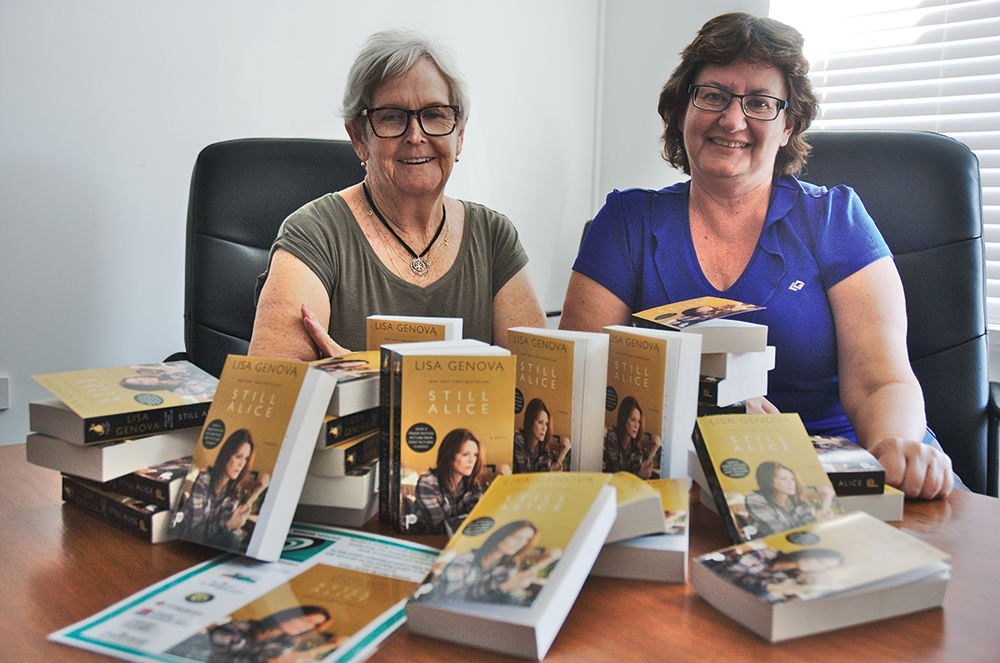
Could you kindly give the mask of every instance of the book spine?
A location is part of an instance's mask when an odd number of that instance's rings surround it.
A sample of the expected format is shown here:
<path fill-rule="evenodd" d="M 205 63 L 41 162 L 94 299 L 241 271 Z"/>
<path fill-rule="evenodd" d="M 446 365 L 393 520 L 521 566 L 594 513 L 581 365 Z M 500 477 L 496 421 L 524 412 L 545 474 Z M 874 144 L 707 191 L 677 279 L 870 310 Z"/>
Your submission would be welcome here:
<path fill-rule="evenodd" d="M 726 534 L 731 543 L 740 543 L 745 541 L 744 536 L 733 520 L 733 515 L 717 477 L 715 468 L 700 430 L 696 425 L 692 438 L 704 475 L 712 494 L 719 516 L 723 523 Z"/>
<path fill-rule="evenodd" d="M 65 502 L 82 509 L 112 525 L 129 532 L 149 543 L 154 543 L 154 529 L 153 516 L 165 509 L 154 506 L 146 510 L 143 504 L 132 506 L 116 498 L 114 493 L 106 492 L 63 475 L 63 498 Z"/>
<path fill-rule="evenodd" d="M 390 433 L 390 415 L 392 395 L 392 375 L 391 371 L 392 355 L 391 351 L 385 348 L 380 348 L 380 386 L 379 415 L 379 464 L 380 468 L 378 485 L 379 495 L 379 520 L 384 523 L 389 523 L 389 495 L 388 495 L 390 456 L 389 452 L 391 444 Z"/>
<path fill-rule="evenodd" d="M 172 508 L 172 499 L 177 490 L 173 489 L 170 482 L 157 481 L 150 478 L 133 473 L 124 475 L 104 484 L 107 489 L 161 508 L 168 509 Z M 175 485 L 180 483 L 180 480 L 173 482 Z"/>
<path fill-rule="evenodd" d="M 402 357 L 396 354 L 393 358 L 392 367 L 392 387 L 395 399 L 391 406 L 390 415 L 390 441 L 388 470 L 389 474 L 389 523 L 395 531 L 400 531 L 401 489 L 400 483 L 401 474 L 402 415 L 399 400 L 402 394 L 403 373 L 402 368 Z"/>
<path fill-rule="evenodd" d="M 718 406 L 718 399 L 719 379 L 712 376 L 702 375 L 699 381 L 699 393 L 698 402 L 702 405 Z"/>
<path fill-rule="evenodd" d="M 347 475 L 359 468 L 368 465 L 379 457 L 380 447 L 380 435 L 376 434 L 367 436 L 357 442 L 344 450 L 344 474 Z"/>
<path fill-rule="evenodd" d="M 884 493 L 885 483 L 885 473 L 876 471 L 836 471 L 827 473 L 837 495 L 842 496 L 880 494 Z"/>
<path fill-rule="evenodd" d="M 147 411 L 123 413 L 98 417 L 83 418 L 84 434 L 83 445 L 89 445 L 150 436 L 170 431 L 203 426 L 212 402 L 200 402 Z"/>
<path fill-rule="evenodd" d="M 379 428 L 381 404 L 380 407 L 363 410 L 329 421 L 325 426 L 326 436 L 326 447 L 328 448 L 340 442 L 356 436 Z M 380 376 L 380 404 L 382 401 L 382 384 Z"/>

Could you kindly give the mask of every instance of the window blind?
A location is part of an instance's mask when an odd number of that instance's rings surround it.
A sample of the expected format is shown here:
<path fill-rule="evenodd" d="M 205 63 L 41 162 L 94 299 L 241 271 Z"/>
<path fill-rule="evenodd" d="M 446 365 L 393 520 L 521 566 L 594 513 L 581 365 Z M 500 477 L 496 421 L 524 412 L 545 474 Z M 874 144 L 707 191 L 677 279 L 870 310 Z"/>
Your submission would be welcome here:
<path fill-rule="evenodd" d="M 965 143 L 979 158 L 982 181 L 988 317 L 990 328 L 1000 329 L 1000 0 L 840 0 L 834 3 L 812 3 L 799 0 L 771 0 L 769 16 L 795 27 L 803 34 L 813 84 L 820 99 L 820 109 L 811 130 L 921 130 L 942 133 Z M 1000 333 L 991 337 L 1000 343 Z"/>

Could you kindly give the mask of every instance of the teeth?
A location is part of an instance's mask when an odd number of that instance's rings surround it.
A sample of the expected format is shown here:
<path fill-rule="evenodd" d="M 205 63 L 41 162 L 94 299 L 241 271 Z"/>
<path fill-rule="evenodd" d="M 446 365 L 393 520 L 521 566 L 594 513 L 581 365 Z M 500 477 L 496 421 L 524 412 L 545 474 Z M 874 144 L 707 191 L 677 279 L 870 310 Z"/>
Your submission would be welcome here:
<path fill-rule="evenodd" d="M 748 146 L 746 143 L 738 142 L 731 142 L 713 138 L 711 141 L 721 146 L 733 148 L 740 148 Z"/>
<path fill-rule="evenodd" d="M 417 158 L 413 159 L 404 159 L 403 162 L 409 164 L 417 164 L 429 162 L 432 159 L 428 158 Z"/>

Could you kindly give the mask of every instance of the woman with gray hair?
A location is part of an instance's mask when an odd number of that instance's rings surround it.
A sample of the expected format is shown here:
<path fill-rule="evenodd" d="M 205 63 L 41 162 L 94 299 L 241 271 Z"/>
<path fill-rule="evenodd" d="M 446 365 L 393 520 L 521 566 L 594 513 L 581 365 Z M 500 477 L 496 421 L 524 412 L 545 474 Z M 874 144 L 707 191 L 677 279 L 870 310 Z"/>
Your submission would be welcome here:
<path fill-rule="evenodd" d="M 422 37 L 406 30 L 378 32 L 366 41 L 349 72 L 343 103 L 344 122 L 353 146 L 367 172 L 363 182 L 310 202 L 286 218 L 272 247 L 267 271 L 258 279 L 258 302 L 249 354 L 307 360 L 366 348 L 366 316 L 379 314 L 462 317 L 464 336 L 505 346 L 507 328 L 519 325 L 545 327 L 545 318 L 527 269 L 527 256 L 509 219 L 479 204 L 447 198 L 443 192 L 461 151 L 468 112 L 466 87 L 447 57 Z"/>

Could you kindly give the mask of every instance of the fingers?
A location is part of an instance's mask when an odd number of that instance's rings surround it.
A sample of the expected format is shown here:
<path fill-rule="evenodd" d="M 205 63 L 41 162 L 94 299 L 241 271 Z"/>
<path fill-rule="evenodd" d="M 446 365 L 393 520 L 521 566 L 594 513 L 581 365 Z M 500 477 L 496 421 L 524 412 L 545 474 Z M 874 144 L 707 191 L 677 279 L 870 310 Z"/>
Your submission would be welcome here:
<path fill-rule="evenodd" d="M 945 454 L 918 441 L 907 441 L 896 438 L 883 439 L 870 449 L 886 470 L 886 484 L 899 488 L 909 498 L 932 499 L 945 497 L 952 491 L 954 483 L 950 458 Z"/>
<path fill-rule="evenodd" d="M 325 326 L 318 321 L 306 304 L 301 305 L 301 312 L 303 325 L 306 331 L 316 346 L 321 357 L 330 357 L 348 353 L 348 351 L 333 340 L 329 335 Z"/>
<path fill-rule="evenodd" d="M 763 397 L 754 397 L 756 398 L 747 399 L 746 403 L 747 413 L 750 414 L 780 414 L 780 411 L 769 401 Z"/>

